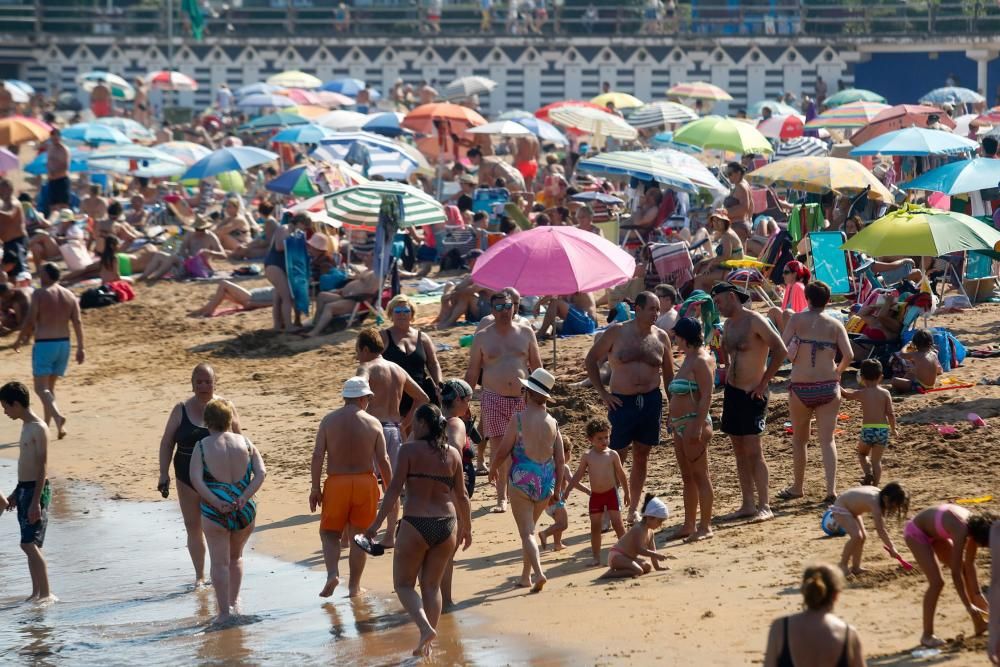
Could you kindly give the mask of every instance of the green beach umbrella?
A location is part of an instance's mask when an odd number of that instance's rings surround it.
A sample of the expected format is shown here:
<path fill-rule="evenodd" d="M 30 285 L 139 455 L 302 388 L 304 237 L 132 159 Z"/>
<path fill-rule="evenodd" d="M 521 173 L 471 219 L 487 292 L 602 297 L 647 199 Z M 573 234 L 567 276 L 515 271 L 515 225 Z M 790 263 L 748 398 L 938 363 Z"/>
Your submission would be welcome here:
<path fill-rule="evenodd" d="M 328 216 L 346 225 L 374 230 L 378 224 L 383 197 L 397 195 L 401 196 L 402 205 L 398 223 L 400 228 L 442 223 L 446 221 L 443 206 L 429 195 L 411 186 L 390 182 L 374 182 L 367 184 L 347 188 L 329 195 L 325 199 Z"/>
<path fill-rule="evenodd" d="M 710 115 L 685 125 L 675 132 L 672 140 L 677 143 L 698 146 L 702 148 L 724 150 L 740 154 L 759 153 L 773 153 L 773 148 L 767 138 L 751 123 L 715 115 Z"/>
<path fill-rule="evenodd" d="M 285 112 L 277 112 L 256 118 L 238 127 L 238 131 L 251 133 L 256 132 L 264 132 L 293 126 L 310 124 L 310 121 L 306 118 L 297 114 Z"/>
<path fill-rule="evenodd" d="M 856 102 L 871 102 L 885 104 L 887 99 L 873 91 L 851 88 L 842 90 L 824 99 L 823 105 L 828 108 L 832 108 L 846 104 Z"/>
<path fill-rule="evenodd" d="M 841 247 L 845 250 L 855 250 L 874 256 L 913 256 L 934 257 L 953 252 L 976 250 L 1000 250 L 1000 231 L 970 216 L 916 205 L 907 205 L 902 208 L 875 221 L 850 239 Z"/>

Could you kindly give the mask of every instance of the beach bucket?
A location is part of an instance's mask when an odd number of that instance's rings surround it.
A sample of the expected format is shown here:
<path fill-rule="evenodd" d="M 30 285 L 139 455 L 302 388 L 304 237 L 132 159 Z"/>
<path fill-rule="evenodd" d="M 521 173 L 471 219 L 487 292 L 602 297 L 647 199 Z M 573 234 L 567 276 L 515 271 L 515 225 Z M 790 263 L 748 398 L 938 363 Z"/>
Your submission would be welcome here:
<path fill-rule="evenodd" d="M 841 537 L 846 535 L 846 531 L 837 524 L 835 517 L 831 509 L 827 509 L 823 515 L 821 521 L 821 528 L 826 535 L 830 537 Z"/>

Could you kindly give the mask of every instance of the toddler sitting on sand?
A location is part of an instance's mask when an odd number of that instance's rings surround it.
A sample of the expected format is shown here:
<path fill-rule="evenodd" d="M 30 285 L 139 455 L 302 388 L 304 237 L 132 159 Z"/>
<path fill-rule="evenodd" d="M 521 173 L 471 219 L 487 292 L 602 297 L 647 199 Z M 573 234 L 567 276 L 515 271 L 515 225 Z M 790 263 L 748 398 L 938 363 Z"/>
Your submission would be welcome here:
<path fill-rule="evenodd" d="M 899 353 L 899 357 L 908 363 L 908 369 L 904 377 L 892 379 L 892 388 L 899 393 L 918 393 L 935 387 L 938 378 L 943 372 L 935 347 L 932 334 L 926 330 L 920 330 L 915 333 L 911 342 L 912 351 L 906 351 Z"/>
<path fill-rule="evenodd" d="M 869 359 L 861 363 L 859 373 L 862 389 L 855 391 L 841 389 L 842 398 L 861 402 L 862 408 L 862 425 L 858 446 L 858 457 L 864 477 L 861 484 L 866 485 L 873 484 L 877 486 L 881 478 L 881 458 L 889 442 L 890 429 L 893 436 L 897 436 L 897 427 L 890 393 L 879 385 L 883 376 L 881 363 L 877 360 Z"/>
<path fill-rule="evenodd" d="M 635 577 L 648 573 L 653 569 L 662 570 L 670 568 L 660 565 L 666 556 L 657 552 L 655 547 L 654 534 L 663 524 L 669 515 L 665 502 L 647 493 L 641 512 L 643 518 L 631 527 L 610 550 L 608 560 L 609 569 L 600 578 L 618 578 Z M 646 561 L 643 556 L 648 557 L 652 563 Z"/>
<path fill-rule="evenodd" d="M 876 530 L 892 558 L 900 558 L 894 544 L 885 527 L 885 518 L 893 516 L 900 520 L 904 519 L 909 507 L 909 495 L 898 482 L 888 483 L 881 491 L 876 486 L 863 486 L 850 489 L 840 494 L 829 509 L 833 514 L 837 524 L 847 532 L 849 539 L 843 550 L 840 565 L 845 574 L 859 574 L 865 571 L 861 566 L 861 559 L 865 541 L 867 536 L 861 515 L 871 512 Z"/>

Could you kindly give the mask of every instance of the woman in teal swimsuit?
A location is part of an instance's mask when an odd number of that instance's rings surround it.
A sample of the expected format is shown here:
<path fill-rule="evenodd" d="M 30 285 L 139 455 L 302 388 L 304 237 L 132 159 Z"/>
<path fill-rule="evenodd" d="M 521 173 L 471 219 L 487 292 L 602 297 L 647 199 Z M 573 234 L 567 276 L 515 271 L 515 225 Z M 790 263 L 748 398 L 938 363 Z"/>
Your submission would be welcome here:
<path fill-rule="evenodd" d="M 699 321 L 691 318 L 681 318 L 674 327 L 673 332 L 676 348 L 685 355 L 680 367 L 668 386 L 670 419 L 670 424 L 674 439 L 674 448 L 682 478 L 685 513 L 684 525 L 676 536 L 685 538 L 686 543 L 708 539 L 713 536 L 711 524 L 714 493 L 709 473 L 707 448 L 713 434 L 710 411 L 716 360 L 704 343 L 703 330 Z M 701 509 L 701 520 L 696 529 L 696 521 L 699 505 Z"/>
<path fill-rule="evenodd" d="M 230 404 L 220 399 L 214 399 L 205 406 L 203 419 L 209 435 L 200 440 L 191 457 L 190 472 L 192 485 L 201 497 L 202 522 L 211 561 L 210 573 L 218 604 L 217 624 L 229 621 L 233 613 L 238 613 L 239 595 L 243 572 L 243 549 L 254 527 L 256 504 L 253 499 L 263 482 L 266 474 L 261 455 L 244 436 L 230 432 L 232 426 L 233 410 Z"/>
<path fill-rule="evenodd" d="M 519 586 L 532 588 L 532 592 L 540 592 L 547 580 L 541 570 L 539 551 L 535 538 L 535 526 L 555 488 L 560 488 L 564 465 L 564 454 L 562 438 L 556 420 L 546 412 L 546 403 L 556 379 L 548 372 L 540 368 L 534 371 L 529 378 L 520 380 L 525 388 L 525 411 L 513 414 L 494 454 L 489 475 L 491 484 L 497 480 L 499 467 L 509 455 L 512 460 L 509 478 L 509 495 L 512 511 L 522 541 L 523 565 Z"/>

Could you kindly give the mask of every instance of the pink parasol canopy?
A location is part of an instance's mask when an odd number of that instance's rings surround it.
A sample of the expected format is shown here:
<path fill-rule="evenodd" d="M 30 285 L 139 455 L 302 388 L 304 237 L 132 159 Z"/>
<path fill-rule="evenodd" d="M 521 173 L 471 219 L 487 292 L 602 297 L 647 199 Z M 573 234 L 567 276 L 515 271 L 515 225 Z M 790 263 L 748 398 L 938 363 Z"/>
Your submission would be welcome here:
<path fill-rule="evenodd" d="M 495 290 L 513 287 L 525 296 L 568 295 L 578 292 L 590 292 L 620 284 L 632 279 L 636 263 L 630 254 L 595 233 L 565 226 L 545 226 L 513 234 L 492 246 L 476 262 L 472 277 L 476 284 Z"/>
<path fill-rule="evenodd" d="M 6 149 L 0 148 L 0 173 L 5 173 L 9 171 L 13 171 L 19 169 L 20 165 L 18 156 Z"/>

